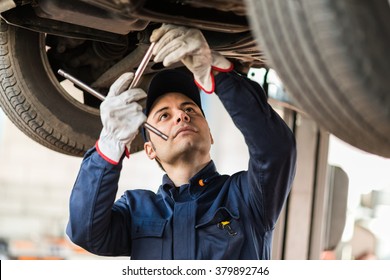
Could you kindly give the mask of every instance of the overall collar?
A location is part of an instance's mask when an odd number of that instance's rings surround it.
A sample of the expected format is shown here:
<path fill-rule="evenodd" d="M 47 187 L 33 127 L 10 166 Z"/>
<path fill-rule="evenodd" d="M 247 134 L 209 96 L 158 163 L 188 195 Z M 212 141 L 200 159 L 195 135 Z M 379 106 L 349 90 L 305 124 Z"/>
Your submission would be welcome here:
<path fill-rule="evenodd" d="M 185 184 L 179 187 L 175 187 L 174 183 L 172 181 L 166 173 L 163 177 L 162 187 L 165 192 L 173 199 L 177 202 L 181 202 L 195 199 L 207 188 L 212 179 L 216 178 L 219 174 L 216 169 L 215 163 L 211 160 L 207 165 L 190 179 L 188 184 Z"/>

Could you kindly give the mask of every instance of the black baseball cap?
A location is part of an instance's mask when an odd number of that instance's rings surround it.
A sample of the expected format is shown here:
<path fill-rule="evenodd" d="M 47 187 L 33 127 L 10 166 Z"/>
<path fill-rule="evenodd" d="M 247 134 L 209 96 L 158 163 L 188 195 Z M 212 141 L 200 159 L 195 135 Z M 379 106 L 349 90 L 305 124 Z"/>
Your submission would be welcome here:
<path fill-rule="evenodd" d="M 146 107 L 144 112 L 147 117 L 153 105 L 158 98 L 163 95 L 170 92 L 176 92 L 181 93 L 185 95 L 191 99 L 201 110 L 204 116 L 201 104 L 200 91 L 195 82 L 192 73 L 186 70 L 178 69 L 171 69 L 167 70 L 164 70 L 156 74 L 151 81 L 147 93 L 146 103 Z"/>
<path fill-rule="evenodd" d="M 185 95 L 191 99 L 200 109 L 204 116 L 204 113 L 201 104 L 200 91 L 195 82 L 192 74 L 188 70 L 182 69 L 171 69 L 167 70 L 164 70 L 158 73 L 153 77 L 151 81 L 147 92 L 146 105 L 144 112 L 147 117 L 150 112 L 152 107 L 157 99 L 161 96 L 167 93 L 172 92 L 176 92 L 181 93 Z M 147 142 L 148 138 L 146 133 L 146 129 L 142 125 L 142 135 L 145 142 Z"/>

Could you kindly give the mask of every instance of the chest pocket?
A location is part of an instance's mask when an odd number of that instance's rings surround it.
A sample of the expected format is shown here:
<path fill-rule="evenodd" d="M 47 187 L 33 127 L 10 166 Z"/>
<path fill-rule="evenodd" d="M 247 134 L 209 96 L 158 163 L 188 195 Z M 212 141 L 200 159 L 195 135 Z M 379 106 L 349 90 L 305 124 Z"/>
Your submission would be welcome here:
<path fill-rule="evenodd" d="M 165 227 L 167 221 L 163 219 L 145 219 L 139 218 L 133 220 L 132 227 L 132 250 L 131 259 L 139 259 L 143 260 L 150 259 L 161 259 L 162 257 L 163 235 Z"/>
<path fill-rule="evenodd" d="M 213 215 L 200 219 L 199 223 L 196 225 L 197 247 L 197 259 L 238 259 L 243 245 L 244 240 L 243 227 L 242 227 L 239 215 L 230 210 L 225 207 L 222 207 L 217 209 Z"/>

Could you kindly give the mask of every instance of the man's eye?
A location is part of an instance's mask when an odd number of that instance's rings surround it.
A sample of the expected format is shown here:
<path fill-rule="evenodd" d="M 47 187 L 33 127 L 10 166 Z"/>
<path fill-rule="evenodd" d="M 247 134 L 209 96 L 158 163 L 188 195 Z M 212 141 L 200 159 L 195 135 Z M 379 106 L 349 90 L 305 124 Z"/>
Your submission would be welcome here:
<path fill-rule="evenodd" d="M 164 113 L 160 115 L 159 120 L 162 120 L 168 117 L 168 114 L 166 113 Z"/>
<path fill-rule="evenodd" d="M 194 109 L 190 107 L 189 107 L 185 109 L 185 112 L 188 113 L 194 112 Z"/>

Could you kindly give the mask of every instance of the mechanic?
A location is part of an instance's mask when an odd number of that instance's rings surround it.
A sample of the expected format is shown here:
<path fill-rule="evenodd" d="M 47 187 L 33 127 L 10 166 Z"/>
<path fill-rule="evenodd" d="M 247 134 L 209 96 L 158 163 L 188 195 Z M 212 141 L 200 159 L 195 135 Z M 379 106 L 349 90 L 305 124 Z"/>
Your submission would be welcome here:
<path fill-rule="evenodd" d="M 102 132 L 95 146 L 86 153 L 70 198 L 70 218 L 66 232 L 74 243 L 97 255 L 112 256 L 129 256 L 133 259 L 269 259 L 274 227 L 290 190 L 295 171 L 296 152 L 294 136 L 282 119 L 267 103 L 266 95 L 259 84 L 235 72 L 231 62 L 217 52 L 211 51 L 202 33 L 196 29 L 165 24 L 153 31 L 150 40 L 157 43 L 154 49 L 155 61 L 168 66 L 181 61 L 191 73 L 178 70 L 164 70 L 156 75 L 149 86 L 145 112 L 137 101 L 147 96 L 141 88 L 127 89 L 133 77 L 132 73 L 125 73 L 112 85 L 106 99 L 101 105 Z M 199 88 L 208 93 L 215 92 L 245 139 L 250 155 L 248 170 L 229 175 L 220 175 L 209 154 L 213 139 L 202 109 Z M 156 194 L 148 190 L 128 190 L 119 199 L 115 201 L 125 151 L 138 132 L 139 128 L 145 120 L 170 137 L 167 141 L 144 130 L 144 148 L 148 157 L 156 160 L 166 173 Z"/>

